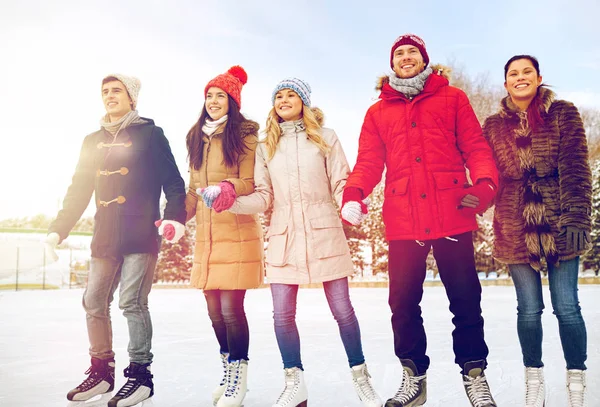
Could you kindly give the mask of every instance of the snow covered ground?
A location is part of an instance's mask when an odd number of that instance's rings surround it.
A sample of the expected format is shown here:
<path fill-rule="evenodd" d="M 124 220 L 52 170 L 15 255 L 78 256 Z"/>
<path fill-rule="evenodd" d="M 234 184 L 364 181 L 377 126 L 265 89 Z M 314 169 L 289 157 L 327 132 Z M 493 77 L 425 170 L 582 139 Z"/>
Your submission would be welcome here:
<path fill-rule="evenodd" d="M 64 407 L 67 403 L 65 396 L 68 390 L 82 380 L 89 363 L 84 313 L 81 307 L 81 289 L 71 290 L 0 292 L 0 407 Z M 157 407 L 210 407 L 210 392 L 219 380 L 218 350 L 201 292 L 193 289 L 154 289 L 150 298 L 155 331 L 153 372 L 155 376 L 156 392 L 152 402 L 143 405 Z M 328 309 L 321 289 L 303 289 L 299 296 L 298 320 L 309 392 L 309 406 L 360 407 L 352 385 L 345 356 L 335 323 Z M 483 304 L 487 338 L 490 349 L 488 378 L 499 406 L 523 406 L 523 370 L 516 331 L 514 287 L 484 287 Z M 442 287 L 427 287 L 423 303 L 430 355 L 432 362 L 428 375 L 429 406 L 468 406 L 458 369 L 453 363 L 451 336 L 452 325 L 446 297 Z M 364 351 L 377 390 L 384 399 L 393 395 L 399 384 L 402 369 L 394 354 L 386 288 L 353 288 L 351 294 L 362 329 Z M 282 389 L 282 366 L 273 331 L 270 293 L 267 288 L 248 292 L 246 304 L 251 333 L 249 391 L 244 407 L 270 406 Z M 581 302 L 588 329 L 588 407 L 600 407 L 600 308 L 598 304 L 600 285 L 582 285 L 580 289 Z M 544 316 L 544 346 L 549 407 L 566 407 L 565 372 L 557 325 L 546 290 L 546 312 Z M 122 370 L 127 364 L 127 336 L 126 323 L 117 307 L 113 307 L 115 350 L 117 354 L 118 386 L 123 384 Z"/>

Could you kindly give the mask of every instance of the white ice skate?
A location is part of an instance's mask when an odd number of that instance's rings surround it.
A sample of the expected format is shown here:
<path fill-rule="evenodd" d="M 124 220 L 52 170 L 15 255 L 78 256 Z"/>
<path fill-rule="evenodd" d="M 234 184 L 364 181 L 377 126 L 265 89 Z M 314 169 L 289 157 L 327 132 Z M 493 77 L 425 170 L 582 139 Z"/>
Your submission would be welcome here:
<path fill-rule="evenodd" d="M 114 375 L 115 365 L 114 360 L 104 360 L 93 358 L 91 360 L 91 367 L 85 372 L 88 376 L 83 382 L 73 389 L 67 394 L 67 399 L 72 403 L 68 403 L 70 407 L 86 406 L 106 405 L 105 397 L 110 399 L 111 393 L 114 388 Z"/>
<path fill-rule="evenodd" d="M 545 386 L 543 368 L 525 367 L 525 407 L 545 407 Z"/>
<path fill-rule="evenodd" d="M 364 407 L 382 407 L 382 401 L 374 389 L 370 380 L 371 377 L 364 362 L 363 364 L 351 367 L 352 378 L 355 389 Z"/>
<path fill-rule="evenodd" d="M 244 360 L 229 362 L 228 373 L 227 388 L 216 404 L 217 407 L 241 407 L 247 391 L 248 362 Z"/>
<path fill-rule="evenodd" d="M 284 369 L 285 387 L 283 391 L 276 402 L 272 407 L 307 407 L 307 390 L 304 378 L 303 371 L 297 367 Z"/>
<path fill-rule="evenodd" d="M 213 406 L 216 406 L 218 401 L 224 393 L 226 389 L 228 380 L 229 371 L 228 354 L 222 354 L 221 352 L 220 356 L 222 365 L 223 372 L 223 376 L 218 386 L 213 390 L 212 394 Z"/>
<path fill-rule="evenodd" d="M 584 370 L 570 369 L 572 370 L 567 370 L 567 384 L 568 406 L 571 407 L 587 407 L 585 396 L 586 392 L 586 371 Z"/>

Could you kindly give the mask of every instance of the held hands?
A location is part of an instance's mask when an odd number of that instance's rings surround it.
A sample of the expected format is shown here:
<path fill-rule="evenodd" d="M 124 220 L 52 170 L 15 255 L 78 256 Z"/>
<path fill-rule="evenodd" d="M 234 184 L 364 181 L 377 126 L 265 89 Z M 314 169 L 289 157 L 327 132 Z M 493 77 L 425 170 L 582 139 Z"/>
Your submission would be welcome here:
<path fill-rule="evenodd" d="M 496 193 L 496 188 L 490 180 L 486 179 L 480 179 L 475 186 L 469 186 L 467 189 L 468 193 L 463 197 L 458 207 L 464 214 L 471 215 L 481 214 L 481 213 L 485 212 L 491 203 Z"/>
<path fill-rule="evenodd" d="M 218 185 L 214 185 L 204 188 L 200 188 L 196 191 L 202 198 L 207 207 L 213 209 L 218 213 L 230 209 L 233 205 L 237 196 L 233 184 L 227 181 L 221 181 Z"/>
<path fill-rule="evenodd" d="M 45 250 L 46 258 L 51 262 L 55 262 L 58 260 L 58 256 L 56 252 L 56 248 L 60 240 L 59 234 L 55 232 L 51 232 L 45 237 L 43 241 Z"/>
<path fill-rule="evenodd" d="M 343 222 L 350 225 L 355 226 L 359 225 L 363 220 L 368 211 L 367 205 L 363 200 L 363 192 L 358 188 L 350 187 L 344 189 L 343 193 L 342 202 L 341 217 Z"/>
<path fill-rule="evenodd" d="M 370 205 L 370 199 L 368 197 L 361 201 L 350 201 L 345 204 L 342 208 L 341 213 L 342 221 L 350 225 L 354 226 L 358 226 L 365 219 L 368 212 L 368 205 Z"/>
<path fill-rule="evenodd" d="M 566 235 L 566 239 L 567 249 L 569 251 L 577 252 L 585 250 L 587 248 L 587 244 L 590 242 L 590 238 L 588 232 L 579 228 L 571 226 L 566 226 L 561 229 L 560 235 Z"/>
<path fill-rule="evenodd" d="M 185 226 L 180 223 L 176 221 L 166 220 L 157 220 L 154 225 L 158 227 L 158 233 L 164 237 L 167 242 L 172 243 L 176 243 L 185 233 Z"/>

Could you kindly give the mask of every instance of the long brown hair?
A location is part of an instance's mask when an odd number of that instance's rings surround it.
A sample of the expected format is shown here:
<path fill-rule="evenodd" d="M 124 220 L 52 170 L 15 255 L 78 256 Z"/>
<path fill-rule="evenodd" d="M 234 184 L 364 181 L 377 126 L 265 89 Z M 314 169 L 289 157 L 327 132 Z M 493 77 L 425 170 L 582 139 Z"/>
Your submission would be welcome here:
<path fill-rule="evenodd" d="M 543 102 L 540 97 L 540 88 L 548 86 L 543 83 L 538 86 L 536 94 L 527 109 L 527 115 L 528 123 L 531 129 L 535 130 L 545 123 L 544 122 L 540 108 Z M 528 55 L 515 55 L 508 60 L 504 67 L 504 77 L 506 82 L 508 70 L 512 62 L 522 59 L 530 60 L 539 78 L 540 74 L 539 61 L 534 56 Z"/>
<path fill-rule="evenodd" d="M 241 113 L 239 107 L 233 98 L 228 93 L 228 116 L 222 138 L 223 155 L 224 159 L 223 164 L 229 167 L 233 167 L 237 165 L 239 156 L 245 152 L 246 146 L 240 135 L 241 124 L 247 120 Z M 207 119 L 211 119 L 204 105 L 198 120 L 190 129 L 186 137 L 186 145 L 188 153 L 187 157 L 191 168 L 197 170 L 202 166 L 204 144 L 202 127 Z"/>

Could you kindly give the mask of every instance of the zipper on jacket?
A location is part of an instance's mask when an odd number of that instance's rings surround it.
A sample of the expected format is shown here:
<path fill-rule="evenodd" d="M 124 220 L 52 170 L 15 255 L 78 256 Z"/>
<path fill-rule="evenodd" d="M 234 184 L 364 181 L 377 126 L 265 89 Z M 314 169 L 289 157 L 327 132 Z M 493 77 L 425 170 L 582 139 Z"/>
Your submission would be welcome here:
<path fill-rule="evenodd" d="M 207 255 L 207 268 L 206 266 L 207 274 L 207 278 L 206 282 L 208 282 L 209 267 L 211 252 L 212 254 L 212 210 L 209 208 L 207 208 L 209 212 L 208 211 L 209 241 L 209 249 Z M 204 159 L 205 159 L 205 175 L 207 183 L 208 188 L 208 160 L 212 139 L 210 136 L 209 138 L 206 155 Z"/>
<path fill-rule="evenodd" d="M 309 236 L 307 232 L 306 223 L 304 212 L 301 187 L 300 178 L 299 154 L 299 150 L 298 133 L 295 134 L 296 143 L 296 147 L 297 163 L 296 161 L 297 169 L 297 174 L 298 186 L 300 201 L 300 206 L 302 217 L 303 226 L 305 238 L 305 253 L 304 260 L 305 258 L 306 269 L 308 274 L 309 284 L 311 283 L 311 275 L 309 267 L 309 262 L 307 257 L 308 253 L 308 240 Z"/>

